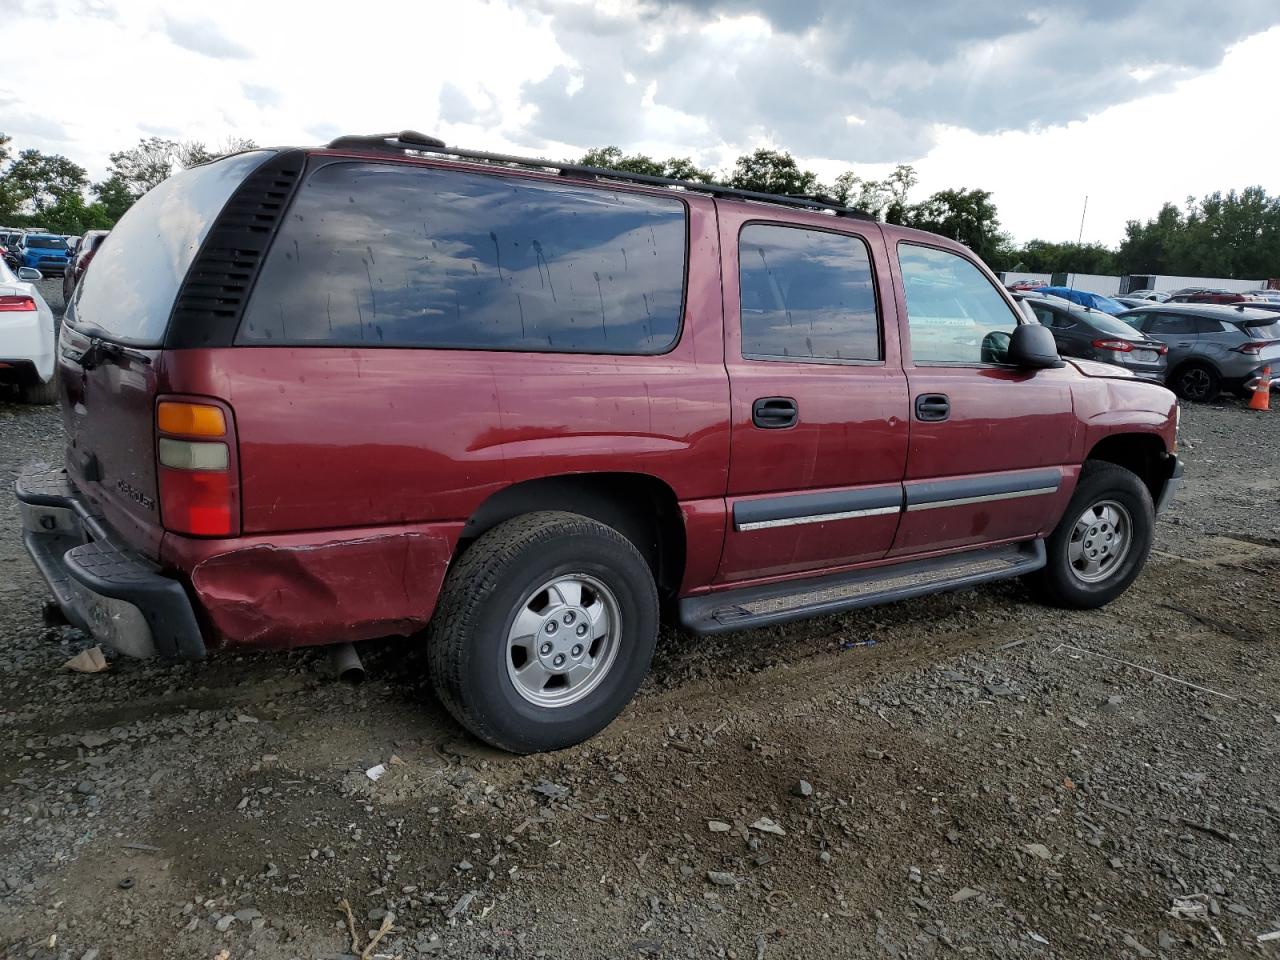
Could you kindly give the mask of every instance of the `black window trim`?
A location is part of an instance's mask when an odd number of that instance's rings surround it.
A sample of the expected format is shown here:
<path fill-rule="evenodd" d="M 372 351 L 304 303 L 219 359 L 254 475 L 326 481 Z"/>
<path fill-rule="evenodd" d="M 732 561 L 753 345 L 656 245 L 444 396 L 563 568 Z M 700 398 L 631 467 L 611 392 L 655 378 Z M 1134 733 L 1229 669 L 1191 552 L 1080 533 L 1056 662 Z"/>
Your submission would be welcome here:
<path fill-rule="evenodd" d="M 239 338 L 243 315 L 232 339 L 233 347 L 248 349 L 271 349 L 275 348 L 413 350 L 623 358 L 630 357 L 649 358 L 667 356 L 679 349 L 685 339 L 692 240 L 690 207 L 687 199 L 670 190 L 637 189 L 614 183 L 602 184 L 536 175 L 516 169 L 475 169 L 443 161 L 425 161 L 417 159 L 399 159 L 394 157 L 309 155 L 296 188 L 281 216 L 281 224 L 286 220 L 312 174 L 335 164 L 373 165 L 416 168 L 536 182 L 550 186 L 569 185 L 578 188 L 678 201 L 683 209 L 685 251 L 680 302 L 675 333 L 670 344 L 660 350 L 598 353 L 590 351 L 555 349 L 513 349 L 501 347 L 363 343 L 359 345 L 340 344 L 329 341 L 300 341 L 242 342 Z M 247 300 L 251 300 L 254 292 L 251 288 Z"/>
<path fill-rule="evenodd" d="M 775 219 L 755 218 L 742 222 L 735 238 L 735 252 L 738 268 L 738 347 L 741 358 L 748 361 L 769 363 L 790 362 L 821 365 L 867 367 L 886 367 L 888 363 L 885 339 L 885 326 L 880 285 L 872 245 L 868 236 L 858 230 L 832 229 L 824 225 L 815 225 Z M 867 251 L 874 300 L 880 359 L 830 358 L 785 356 L 766 354 L 745 353 L 742 348 L 741 271 L 741 234 L 747 227 L 757 225 L 824 233 L 861 240 Z"/>
<path fill-rule="evenodd" d="M 900 237 L 895 246 L 894 253 L 898 261 L 898 278 L 902 286 L 903 300 L 902 315 L 906 322 L 906 350 L 911 352 L 910 319 L 906 301 L 905 281 L 902 276 L 901 260 L 899 250 L 901 246 L 908 245 L 937 250 L 966 260 L 976 267 L 1009 308 L 1015 319 L 1015 326 L 1027 325 L 1031 322 L 1017 307 L 1006 289 L 987 275 L 980 260 L 967 256 L 948 246 Z M 917 361 L 912 353 L 910 365 L 914 367 L 930 367 L 1011 370 L 1023 370 L 1015 364 L 980 361 Z M 904 369 L 907 364 L 904 355 Z"/>

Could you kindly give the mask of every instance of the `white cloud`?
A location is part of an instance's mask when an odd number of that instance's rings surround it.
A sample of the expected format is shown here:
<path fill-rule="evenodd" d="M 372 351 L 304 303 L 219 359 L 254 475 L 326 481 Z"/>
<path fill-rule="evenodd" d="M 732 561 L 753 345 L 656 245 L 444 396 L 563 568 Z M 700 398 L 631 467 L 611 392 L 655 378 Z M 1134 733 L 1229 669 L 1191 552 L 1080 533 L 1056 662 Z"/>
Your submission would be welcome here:
<path fill-rule="evenodd" d="M 1005 0 L 931 6 L 926 16 L 898 4 L 849 5 L 841 0 L 646 0 L 602 4 L 580 0 L 465 0 L 427 5 L 411 0 L 382 3 L 371 16 L 352 16 L 349 8 L 227 0 L 176 13 L 160 0 L 68 2 L 14 7 L 5 21 L 6 72 L 0 79 L 0 127 L 19 147 L 69 155 L 100 179 L 110 154 L 152 134 L 218 143 L 231 134 L 267 144 L 318 143 L 340 134 L 415 128 L 473 147 L 565 157 L 608 143 L 658 156 L 691 155 L 700 165 L 726 168 L 737 154 L 764 145 L 790 149 L 829 179 L 851 166 L 864 176 L 881 176 L 895 161 L 915 162 L 921 175 L 915 198 L 947 186 L 991 189 L 1006 226 L 1019 238 L 1074 239 L 1085 193 L 1091 198 L 1084 237 L 1114 244 L 1128 218 L 1153 216 L 1162 201 L 1256 183 L 1280 193 L 1279 134 L 1272 117 L 1280 27 L 1253 36 L 1222 55 L 1227 42 L 1280 17 L 1273 0 L 1226 0 L 1238 17 L 1195 0 L 1063 0 L 1060 6 L 1022 10 Z M 61 94 L 54 99 L 13 78 L 55 71 Z"/>

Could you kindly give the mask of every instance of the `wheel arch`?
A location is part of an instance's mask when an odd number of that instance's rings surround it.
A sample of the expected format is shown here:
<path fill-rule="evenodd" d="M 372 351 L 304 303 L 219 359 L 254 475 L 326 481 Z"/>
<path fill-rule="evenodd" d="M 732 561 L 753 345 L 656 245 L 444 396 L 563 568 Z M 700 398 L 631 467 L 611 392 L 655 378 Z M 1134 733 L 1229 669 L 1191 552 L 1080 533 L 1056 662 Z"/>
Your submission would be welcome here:
<path fill-rule="evenodd" d="M 649 563 L 661 595 L 669 599 L 678 591 L 684 572 L 686 553 L 685 527 L 677 496 L 666 482 L 649 474 L 622 472 L 602 472 L 546 476 L 515 483 L 491 495 L 468 518 L 461 532 L 455 556 L 461 554 L 481 535 L 506 520 L 534 511 L 559 510 L 589 517 L 616 529 L 633 543 Z"/>
<path fill-rule="evenodd" d="M 1166 462 L 1169 453 L 1162 438 L 1154 433 L 1129 433 L 1110 434 L 1097 441 L 1088 453 L 1086 459 L 1111 463 L 1129 470 L 1140 478 L 1151 493 L 1153 502 L 1158 502 L 1169 477 L 1169 470 Z"/>

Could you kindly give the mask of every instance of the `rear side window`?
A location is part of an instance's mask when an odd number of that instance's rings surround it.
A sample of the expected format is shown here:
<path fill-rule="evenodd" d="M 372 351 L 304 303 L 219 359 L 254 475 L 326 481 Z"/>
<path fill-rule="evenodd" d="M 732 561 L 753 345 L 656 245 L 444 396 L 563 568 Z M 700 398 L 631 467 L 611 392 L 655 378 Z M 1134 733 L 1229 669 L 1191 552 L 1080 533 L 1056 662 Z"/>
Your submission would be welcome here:
<path fill-rule="evenodd" d="M 1195 317 L 1179 314 L 1159 314 L 1152 317 L 1151 321 L 1144 328 L 1146 332 L 1154 336 L 1167 335 L 1196 335 L 1196 328 Z"/>
<path fill-rule="evenodd" d="M 976 364 L 1005 362 L 1012 332 L 1018 323 L 1017 317 L 989 279 L 968 259 L 953 252 L 902 242 L 898 248 L 907 310 L 912 359 L 914 363 L 935 363 Z"/>
<path fill-rule="evenodd" d="M 269 253 L 236 337 L 239 344 L 371 345 L 617 354 L 655 354 L 671 349 L 679 333 L 685 268 L 686 218 L 684 203 L 676 198 L 620 193 L 593 187 L 396 164 L 341 162 L 319 167 L 302 186 Z"/>
<path fill-rule="evenodd" d="M 742 356 L 757 359 L 879 360 L 883 358 L 874 283 L 867 244 L 859 237 L 765 224 L 749 224 L 740 232 L 739 251 Z"/>
<path fill-rule="evenodd" d="M 131 207 L 104 240 L 94 255 L 93 267 L 76 286 L 71 306 L 73 322 L 99 329 L 111 339 L 142 346 L 160 345 L 177 295 L 188 270 L 216 217 L 245 178 L 272 154 L 265 150 L 236 155 L 177 173 L 147 193 Z"/>

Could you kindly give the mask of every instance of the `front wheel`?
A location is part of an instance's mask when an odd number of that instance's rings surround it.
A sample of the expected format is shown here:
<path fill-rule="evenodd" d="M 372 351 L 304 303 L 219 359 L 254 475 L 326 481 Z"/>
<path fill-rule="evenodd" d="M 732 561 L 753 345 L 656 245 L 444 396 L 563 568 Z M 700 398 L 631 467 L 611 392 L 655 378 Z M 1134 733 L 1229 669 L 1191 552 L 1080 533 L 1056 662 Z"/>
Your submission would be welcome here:
<path fill-rule="evenodd" d="M 1085 462 L 1077 488 L 1061 520 L 1046 542 L 1047 562 L 1044 568 L 1031 576 L 1030 582 L 1042 599 L 1057 606 L 1088 610 L 1105 605 L 1125 591 L 1143 569 L 1153 541 L 1155 514 L 1150 492 L 1139 477 L 1121 466 L 1101 461 Z"/>
<path fill-rule="evenodd" d="M 434 688 L 452 716 L 476 736 L 511 753 L 530 753 L 567 747 L 587 739 L 608 725 L 633 697 L 647 671 L 657 639 L 658 597 L 651 569 L 633 544 L 613 528 L 577 514 L 547 511 L 512 518 L 482 535 L 464 554 L 449 573 L 428 636 L 428 657 Z"/>

